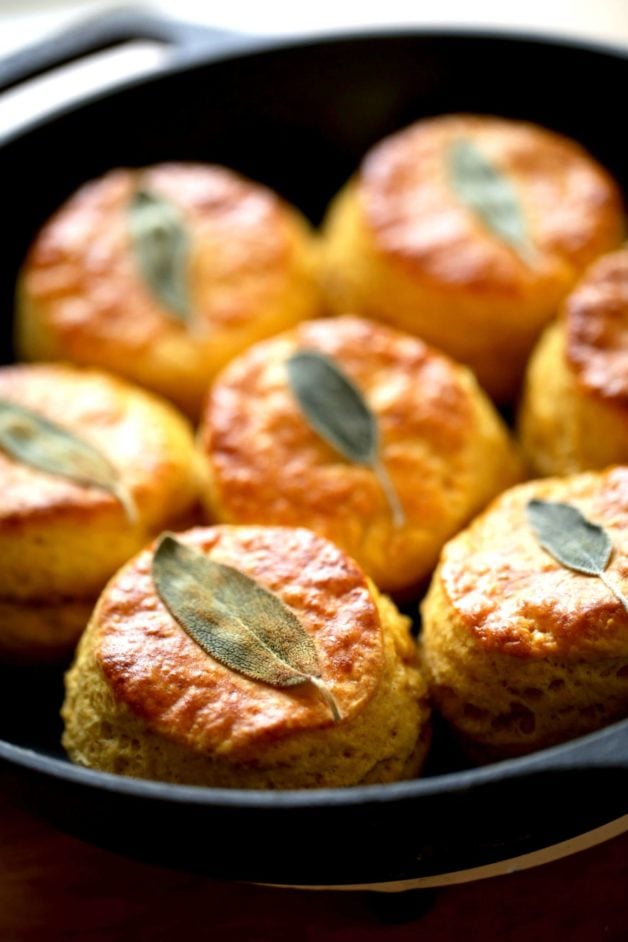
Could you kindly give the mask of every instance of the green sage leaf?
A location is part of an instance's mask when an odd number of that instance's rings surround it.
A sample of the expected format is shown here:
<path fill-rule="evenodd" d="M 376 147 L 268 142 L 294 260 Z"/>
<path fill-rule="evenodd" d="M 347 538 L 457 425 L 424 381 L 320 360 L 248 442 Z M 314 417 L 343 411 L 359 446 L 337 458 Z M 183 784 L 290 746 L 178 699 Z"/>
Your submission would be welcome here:
<path fill-rule="evenodd" d="M 130 229 L 133 248 L 140 273 L 153 296 L 173 315 L 185 321 L 190 313 L 190 305 L 187 272 L 188 246 L 189 240 L 179 213 L 173 204 L 160 195 L 140 188 L 134 194 L 128 208 Z"/>
<path fill-rule="evenodd" d="M 152 576 L 159 597 L 177 622 L 205 652 L 230 669 L 250 678 L 278 687 L 288 687 L 310 682 L 318 689 L 329 707 L 336 722 L 341 718 L 333 696 L 321 679 L 321 671 L 314 643 L 295 615 L 277 596 L 237 569 L 213 560 L 166 533 L 161 538 L 153 557 Z"/>
<path fill-rule="evenodd" d="M 137 509 L 129 492 L 123 485 L 116 470 L 105 457 L 94 447 L 65 429 L 32 411 L 8 400 L 0 400 L 0 447 L 18 461 L 55 476 L 65 477 L 83 485 L 93 486 L 111 493 L 121 504 L 130 522 L 134 523 L 137 518 Z"/>
<path fill-rule="evenodd" d="M 402 526 L 405 520 L 404 511 L 379 454 L 379 433 L 377 421 L 364 399 L 360 391 L 333 360 L 314 350 L 300 350 L 291 355 L 287 362 L 287 374 L 291 389 L 307 422 L 321 437 L 344 457 L 354 463 L 371 467 L 378 479 L 390 507 L 395 526 Z"/>
<path fill-rule="evenodd" d="M 606 569 L 612 550 L 612 545 L 609 537 L 603 528 L 587 520 L 578 509 L 568 504 L 533 499 L 528 502 L 527 509 L 528 518 L 540 544 L 559 562 L 566 567 L 585 574 L 598 575 Z"/>
<path fill-rule="evenodd" d="M 600 526 L 591 522 L 574 506 L 563 503 L 533 499 L 528 502 L 526 509 L 528 520 L 539 543 L 553 558 L 567 568 L 579 573 L 599 577 L 628 611 L 628 600 L 618 588 L 610 582 L 605 571 L 612 555 L 613 547 L 608 533 Z"/>
<path fill-rule="evenodd" d="M 536 254 L 528 233 L 524 215 L 514 187 L 510 180 L 467 139 L 458 139 L 452 143 L 448 156 L 448 170 L 451 184 L 458 198 L 479 220 L 483 225 L 513 249 L 526 264 L 534 264 Z"/>

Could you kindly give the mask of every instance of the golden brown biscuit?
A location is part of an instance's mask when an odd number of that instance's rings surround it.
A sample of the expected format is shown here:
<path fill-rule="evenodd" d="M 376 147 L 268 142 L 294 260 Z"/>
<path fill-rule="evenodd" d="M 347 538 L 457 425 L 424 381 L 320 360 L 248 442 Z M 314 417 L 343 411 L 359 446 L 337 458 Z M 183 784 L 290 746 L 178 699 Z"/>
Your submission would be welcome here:
<path fill-rule="evenodd" d="M 623 228 L 620 193 L 606 172 L 577 143 L 530 124 L 484 116 L 454 115 L 420 121 L 382 141 L 368 153 L 358 172 L 333 202 L 324 225 L 323 272 L 327 299 L 337 313 L 351 312 L 378 319 L 417 335 L 471 366 L 487 391 L 498 400 L 509 401 L 517 390 L 529 351 L 542 328 L 555 314 L 557 306 L 592 259 L 620 244 Z M 495 169 L 521 213 L 527 246 L 520 253 L 494 232 L 453 186 L 452 158 L 461 144 Z"/>
<path fill-rule="evenodd" d="M 605 528 L 614 547 L 606 574 L 620 590 L 628 590 L 628 467 L 619 467 L 608 471 L 535 481 L 511 489 L 496 500 L 485 513 L 446 545 L 423 606 L 422 646 L 435 704 L 454 728 L 473 757 L 482 760 L 520 755 L 591 731 L 628 714 L 628 614 L 609 588 L 597 577 L 579 574 L 564 567 L 540 546 L 527 518 L 526 507 L 531 498 L 571 504 L 592 522 Z"/>
<path fill-rule="evenodd" d="M 429 712 L 424 681 L 408 619 L 400 615 L 390 601 L 377 593 L 357 565 L 336 547 L 304 529 L 217 527 L 191 530 L 178 538 L 216 561 L 239 569 L 281 598 L 314 640 L 324 682 L 333 694 L 342 718 L 335 724 L 328 707 L 311 684 L 282 688 L 261 683 L 229 669 L 204 652 L 176 622 L 157 594 L 151 573 L 153 547 L 149 547 L 121 570 L 104 591 L 66 679 L 64 744 L 74 762 L 113 772 L 183 783 L 246 788 L 298 788 L 389 781 L 418 774 L 429 741 Z"/>
<path fill-rule="evenodd" d="M 117 170 L 81 188 L 45 225 L 31 249 L 22 272 L 18 295 L 17 346 L 25 359 L 66 360 L 111 370 L 169 398 L 191 415 L 196 415 L 205 389 L 216 372 L 249 344 L 286 328 L 318 312 L 318 297 L 313 268 L 313 241 L 306 220 L 269 190 L 219 166 L 192 164 L 164 164 L 141 170 Z M 182 224 L 187 235 L 182 267 L 189 305 L 187 317 L 178 315 L 148 287 L 133 247 L 130 207 L 138 190 L 166 200 Z"/>
<path fill-rule="evenodd" d="M 566 300 L 560 322 L 549 327 L 539 342 L 528 367 L 519 423 L 521 441 L 527 461 L 532 470 L 541 475 L 572 473 L 589 469 L 600 469 L 616 463 L 628 463 L 628 249 L 623 249 L 597 260 Z"/>
<path fill-rule="evenodd" d="M 413 589 L 434 567 L 442 544 L 497 493 L 520 479 L 519 463 L 506 429 L 469 371 L 417 340 L 379 324 L 349 316 L 303 323 L 294 330 L 250 348 L 221 374 L 209 395 L 199 431 L 200 444 L 209 461 L 208 510 L 214 518 L 227 523 L 307 526 L 339 545 L 362 566 L 382 590 L 396 592 Z M 406 520 L 398 526 L 379 480 L 370 467 L 348 462 L 310 427 L 288 382 L 287 360 L 296 350 L 317 350 L 331 358 L 357 385 L 378 421 L 381 460 L 400 500 Z"/>
<path fill-rule="evenodd" d="M 198 499 L 201 471 L 189 425 L 169 404 L 116 378 L 94 370 L 81 370 L 72 366 L 42 364 L 5 367 L 0 370 L 0 401 L 15 403 L 52 422 L 98 450 L 116 470 L 120 483 L 135 506 L 135 520 L 111 492 L 35 468 L 0 447 L 0 652 L 3 656 L 30 659 L 54 657 L 69 651 L 85 625 L 100 590 L 114 571 L 158 532 L 189 515 Z"/>

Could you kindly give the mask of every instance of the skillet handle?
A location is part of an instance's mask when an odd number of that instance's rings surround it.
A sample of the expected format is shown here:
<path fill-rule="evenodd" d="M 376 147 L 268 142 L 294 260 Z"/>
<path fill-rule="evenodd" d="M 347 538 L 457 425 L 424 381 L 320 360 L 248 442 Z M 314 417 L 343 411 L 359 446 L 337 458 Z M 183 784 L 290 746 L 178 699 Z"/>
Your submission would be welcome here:
<path fill-rule="evenodd" d="M 79 21 L 65 30 L 39 41 L 0 60 L 0 92 L 84 56 L 129 41 L 146 39 L 164 43 L 169 49 L 169 62 L 191 60 L 199 54 L 242 45 L 252 37 L 223 30 L 167 18 L 129 6 Z"/>

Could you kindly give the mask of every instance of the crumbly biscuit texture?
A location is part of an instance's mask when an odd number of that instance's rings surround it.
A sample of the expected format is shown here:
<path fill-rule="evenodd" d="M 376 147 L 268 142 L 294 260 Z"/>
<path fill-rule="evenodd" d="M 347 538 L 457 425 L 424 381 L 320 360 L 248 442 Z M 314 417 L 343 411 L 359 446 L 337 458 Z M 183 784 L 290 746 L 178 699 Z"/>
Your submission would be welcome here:
<path fill-rule="evenodd" d="M 0 450 L 0 649 L 3 655 L 40 658 L 46 650 L 51 657 L 66 652 L 85 626 L 98 594 L 112 573 L 164 527 L 183 525 L 197 514 L 203 471 L 188 422 L 164 401 L 103 372 L 56 364 L 6 366 L 0 372 L 0 397 L 31 410 L 97 449 L 113 468 L 136 508 L 136 519 L 130 519 L 120 501 L 111 492 L 35 468 Z"/>
<path fill-rule="evenodd" d="M 415 338 L 363 319 L 348 317 L 305 322 L 296 329 L 251 348 L 221 374 L 210 393 L 201 424 L 200 445 L 208 459 L 209 483 L 206 502 L 211 517 L 228 523 L 307 526 L 336 543 L 360 563 L 382 590 L 397 592 L 413 588 L 432 571 L 442 544 L 497 493 L 520 478 L 519 461 L 505 427 L 469 372 Z M 396 525 L 380 482 L 371 468 L 347 461 L 313 430 L 302 413 L 287 379 L 286 363 L 291 354 L 300 349 L 316 350 L 332 358 L 357 386 L 377 419 L 381 458 L 402 505 L 406 522 Z"/>
<path fill-rule="evenodd" d="M 586 390 L 628 411 L 628 249 L 624 248 L 602 258 L 588 270 L 582 281 L 565 302 L 566 341 L 566 359 L 578 382 Z"/>
<path fill-rule="evenodd" d="M 113 467 L 137 506 L 137 521 L 129 520 L 120 502 L 110 492 L 36 469 L 0 450 L 0 552 L 3 563 L 0 572 L 0 597 L 36 599 L 73 595 L 94 595 L 113 572 L 167 522 L 174 522 L 191 508 L 197 497 L 202 473 L 188 423 L 166 403 L 118 379 L 94 370 L 82 370 L 70 366 L 41 364 L 9 367 L 0 370 L 0 397 L 18 403 L 66 429 L 100 451 Z"/>
<path fill-rule="evenodd" d="M 610 589 L 599 578 L 576 573 L 564 567 L 539 545 L 526 517 L 526 503 L 533 498 L 568 503 L 578 508 L 589 520 L 606 528 L 614 549 L 605 575 L 625 594 L 628 583 L 628 468 L 618 467 L 607 471 L 531 482 L 503 494 L 472 525 L 447 544 L 423 607 L 423 648 L 435 703 L 477 759 L 498 758 L 527 752 L 591 731 L 628 713 L 628 614 Z"/>
<path fill-rule="evenodd" d="M 528 367 L 519 419 L 520 438 L 527 462 L 532 471 L 539 474 L 566 474 L 628 462 L 628 249 L 606 255 L 593 265 L 566 300 L 560 321 L 548 329 L 539 342 Z"/>
<path fill-rule="evenodd" d="M 529 351 L 543 326 L 555 315 L 559 303 L 591 260 L 619 245 L 624 229 L 620 192 L 607 173 L 577 143 L 534 125 L 485 116 L 453 115 L 423 120 L 385 139 L 369 152 L 355 178 L 343 189 L 330 208 L 324 227 L 323 272 L 327 300 L 336 312 L 350 311 L 385 321 L 427 340 L 473 368 L 484 387 L 497 399 L 510 400 L 517 389 Z M 532 251 L 527 259 L 492 232 L 462 200 L 452 184 L 449 170 L 451 149 L 459 141 L 468 141 L 508 179 L 522 212 Z"/>
<path fill-rule="evenodd" d="M 64 359 L 111 370 L 167 397 L 193 416 L 197 413 L 206 388 L 217 371 L 248 344 L 288 327 L 318 310 L 314 241 L 308 225 L 298 212 L 269 190 L 220 166 L 194 164 L 163 164 L 141 170 L 117 170 L 81 188 L 44 227 L 30 250 L 20 279 L 17 333 L 18 350 L 28 359 Z M 186 270 L 191 310 L 186 323 L 168 312 L 143 281 L 131 243 L 128 207 L 138 186 L 170 201 L 179 213 L 189 235 Z"/>
<path fill-rule="evenodd" d="M 114 772 L 178 782 L 248 788 L 290 788 L 354 784 L 362 780 L 387 781 L 417 772 L 426 752 L 429 726 L 425 684 L 407 619 L 370 585 L 358 567 L 335 547 L 306 530 L 218 527 L 190 531 L 181 538 L 218 561 L 237 566 L 283 598 L 315 640 L 323 677 L 336 698 L 343 719 L 335 725 L 326 705 L 310 684 L 281 689 L 253 681 L 224 667 L 202 651 L 174 620 L 157 597 L 150 576 L 151 550 L 144 551 L 110 583 L 82 640 L 76 662 L 67 676 L 64 745 L 74 761 Z"/>

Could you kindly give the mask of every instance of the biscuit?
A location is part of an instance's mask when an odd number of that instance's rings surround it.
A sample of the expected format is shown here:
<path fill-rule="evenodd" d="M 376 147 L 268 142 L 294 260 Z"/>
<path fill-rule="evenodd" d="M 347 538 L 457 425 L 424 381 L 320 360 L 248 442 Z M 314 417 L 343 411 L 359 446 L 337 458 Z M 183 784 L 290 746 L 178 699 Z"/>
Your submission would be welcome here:
<path fill-rule="evenodd" d="M 306 529 L 243 527 L 194 528 L 177 538 L 215 561 L 235 567 L 281 598 L 315 642 L 323 679 L 336 700 L 342 718 L 335 723 L 327 705 L 311 684 L 277 688 L 230 670 L 201 649 L 171 615 L 156 592 L 151 573 L 153 550 L 151 546 L 128 563 L 111 581 L 101 597 L 66 680 L 64 746 L 74 762 L 110 772 L 188 784 L 261 789 L 304 788 L 390 781 L 417 774 L 427 751 L 429 736 L 429 710 L 426 687 L 409 621 L 370 584 L 359 567 L 340 550 Z"/>
<path fill-rule="evenodd" d="M 619 244 L 624 230 L 619 189 L 598 163 L 575 142 L 534 125 L 487 116 L 451 115 L 423 120 L 383 140 L 369 151 L 359 170 L 331 204 L 323 227 L 322 274 L 327 303 L 339 314 L 348 312 L 380 320 L 416 335 L 472 367 L 484 388 L 499 401 L 510 401 L 518 390 L 527 357 L 540 331 L 556 313 L 558 305 L 590 262 Z M 494 220 L 506 200 L 520 209 L 516 217 L 525 238 L 524 252 L 490 228 L 468 201 L 477 197 L 477 189 L 461 198 L 451 167 L 460 146 L 477 156 L 482 186 L 497 172 L 501 182 L 487 193 L 498 205 L 488 205 Z M 510 215 L 508 233 L 516 227 Z"/>
<path fill-rule="evenodd" d="M 14 403 L 57 425 L 95 448 L 115 469 L 136 510 L 133 518 L 111 492 L 30 466 L 0 447 L 0 653 L 4 657 L 30 660 L 57 657 L 69 651 L 86 624 L 98 594 L 111 574 L 158 532 L 188 518 L 197 504 L 202 472 L 189 425 L 170 405 L 123 381 L 95 370 L 83 370 L 67 365 L 34 364 L 5 367 L 0 370 L 0 400 Z"/>
<path fill-rule="evenodd" d="M 208 487 L 204 498 L 210 517 L 224 523 L 306 526 L 336 543 L 355 559 L 383 591 L 408 594 L 431 573 L 443 543 L 499 492 L 520 479 L 519 459 L 504 425 L 470 372 L 417 339 L 370 321 L 348 316 L 301 323 L 296 329 L 256 345 L 236 359 L 216 380 L 206 403 L 199 430 L 199 443 L 208 461 Z M 315 431 L 304 416 L 288 380 L 287 361 L 298 350 L 314 350 L 331 358 L 358 387 L 377 420 L 381 459 L 402 506 L 404 521 L 396 523 L 383 487 L 371 467 L 348 461 Z"/>
<path fill-rule="evenodd" d="M 628 248 L 603 257 L 594 263 L 567 299 L 559 322 L 549 327 L 539 342 L 529 364 L 519 418 L 519 431 L 522 448 L 528 465 L 536 475 L 566 474 L 628 462 Z"/>
<path fill-rule="evenodd" d="M 16 343 L 22 358 L 33 360 L 63 360 L 103 368 L 119 374 L 170 399 L 194 417 L 209 381 L 231 358 L 253 342 L 287 328 L 318 311 L 314 242 L 309 226 L 301 215 L 268 189 L 219 166 L 172 163 L 139 170 L 120 169 L 82 187 L 43 227 L 28 254 L 19 280 Z M 165 201 L 185 236 L 168 245 L 166 262 L 179 259 L 173 270 L 183 282 L 188 310 L 171 309 L 169 294 L 156 294 L 144 277 L 132 237 L 131 208 L 139 192 Z"/>
<path fill-rule="evenodd" d="M 423 606 L 422 645 L 433 701 L 474 759 L 483 761 L 520 755 L 588 733 L 628 715 L 628 614 L 612 591 L 598 578 L 568 570 L 541 547 L 527 519 L 526 506 L 531 498 L 574 505 L 590 521 L 605 528 L 614 546 L 606 576 L 625 595 L 628 588 L 628 467 L 619 467 L 605 471 L 529 482 L 504 493 L 478 519 L 446 545 Z"/>

